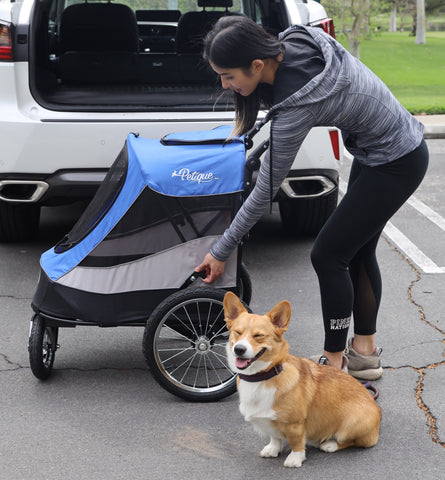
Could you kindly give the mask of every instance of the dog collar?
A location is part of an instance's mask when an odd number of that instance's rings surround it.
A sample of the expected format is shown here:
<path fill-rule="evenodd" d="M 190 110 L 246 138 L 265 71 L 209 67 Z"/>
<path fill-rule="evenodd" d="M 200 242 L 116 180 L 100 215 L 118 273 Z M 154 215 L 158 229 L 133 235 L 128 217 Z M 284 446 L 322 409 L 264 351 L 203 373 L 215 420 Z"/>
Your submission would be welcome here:
<path fill-rule="evenodd" d="M 278 364 L 271 369 L 267 371 L 259 372 L 255 374 L 249 375 L 239 373 L 238 376 L 240 379 L 249 382 L 258 382 L 270 379 L 282 372 L 283 368 L 282 364 Z"/>

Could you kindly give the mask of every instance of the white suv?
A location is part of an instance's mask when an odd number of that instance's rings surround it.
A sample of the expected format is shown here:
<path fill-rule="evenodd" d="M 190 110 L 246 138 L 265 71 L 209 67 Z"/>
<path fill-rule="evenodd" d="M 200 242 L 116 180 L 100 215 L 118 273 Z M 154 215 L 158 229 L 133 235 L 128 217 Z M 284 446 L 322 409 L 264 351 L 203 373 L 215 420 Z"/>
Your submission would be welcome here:
<path fill-rule="evenodd" d="M 216 78 L 200 58 L 201 38 L 220 15 L 244 13 L 272 32 L 278 32 L 293 24 L 308 24 L 321 27 L 333 35 L 333 24 L 320 4 L 311 0 L 235 0 L 232 6 L 232 0 L 128 0 L 126 4 L 87 2 L 83 0 L 25 0 L 16 2 L 0 1 L 0 241 L 22 241 L 34 238 L 38 234 L 40 207 L 62 204 L 91 197 L 120 150 L 128 133 L 135 132 L 146 138 L 160 138 L 167 133 L 188 130 L 202 130 L 233 122 L 233 109 L 230 99 L 220 100 Z M 277 198 L 284 227 L 290 231 L 301 234 L 314 234 L 320 229 L 337 204 L 338 171 L 342 145 L 338 129 L 318 126 L 309 133 Z M 256 144 L 267 137 L 267 127 L 255 139 Z M 153 8 L 152 3 L 165 4 L 165 9 Z"/>

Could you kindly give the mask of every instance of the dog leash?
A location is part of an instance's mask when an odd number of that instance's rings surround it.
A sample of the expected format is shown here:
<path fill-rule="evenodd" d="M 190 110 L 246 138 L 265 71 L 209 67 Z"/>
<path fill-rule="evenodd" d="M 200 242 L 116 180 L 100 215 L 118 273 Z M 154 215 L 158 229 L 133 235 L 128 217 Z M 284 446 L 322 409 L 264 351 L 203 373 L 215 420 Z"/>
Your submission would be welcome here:
<path fill-rule="evenodd" d="M 375 401 L 376 400 L 377 400 L 379 396 L 379 392 L 377 388 L 372 385 L 371 382 L 367 381 L 363 382 L 361 382 L 364 387 L 368 390 L 369 390 Z"/>

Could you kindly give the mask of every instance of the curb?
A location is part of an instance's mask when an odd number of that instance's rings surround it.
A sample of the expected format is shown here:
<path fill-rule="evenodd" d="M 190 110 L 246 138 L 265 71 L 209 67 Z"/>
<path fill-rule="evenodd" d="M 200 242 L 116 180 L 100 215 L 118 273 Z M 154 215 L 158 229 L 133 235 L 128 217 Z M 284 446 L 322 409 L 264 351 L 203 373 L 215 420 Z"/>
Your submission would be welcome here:
<path fill-rule="evenodd" d="M 424 124 L 424 139 L 445 139 L 445 115 L 415 115 L 415 118 L 419 121 Z"/>
<path fill-rule="evenodd" d="M 437 125 L 432 125 L 428 126 L 425 126 L 424 133 L 424 138 L 427 139 L 445 139 L 445 126 Z"/>

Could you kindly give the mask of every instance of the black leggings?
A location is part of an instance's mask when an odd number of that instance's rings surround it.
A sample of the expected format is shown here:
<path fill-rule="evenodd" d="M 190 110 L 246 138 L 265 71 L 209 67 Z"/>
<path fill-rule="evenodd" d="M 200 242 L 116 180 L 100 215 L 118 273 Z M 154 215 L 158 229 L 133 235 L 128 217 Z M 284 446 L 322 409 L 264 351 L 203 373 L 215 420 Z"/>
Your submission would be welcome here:
<path fill-rule="evenodd" d="M 423 141 L 414 151 L 396 160 L 381 166 L 369 167 L 361 164 L 354 159 L 351 169 L 347 193 L 320 232 L 315 241 L 311 255 L 311 259 L 319 280 L 325 336 L 324 349 L 329 352 L 338 352 L 345 349 L 349 326 L 352 315 L 354 320 L 354 333 L 360 335 L 373 335 L 376 331 L 376 322 L 382 291 L 380 272 L 376 257 L 376 247 L 383 228 L 387 222 L 418 187 L 426 172 L 428 164 L 428 151 L 426 143 Z"/>

